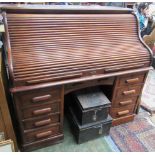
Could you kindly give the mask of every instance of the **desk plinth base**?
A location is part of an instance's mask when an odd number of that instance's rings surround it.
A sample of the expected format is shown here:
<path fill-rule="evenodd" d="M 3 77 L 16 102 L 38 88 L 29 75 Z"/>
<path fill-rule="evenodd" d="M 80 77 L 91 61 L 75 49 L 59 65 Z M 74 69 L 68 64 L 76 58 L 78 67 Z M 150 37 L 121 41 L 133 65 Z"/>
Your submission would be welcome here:
<path fill-rule="evenodd" d="M 112 126 L 120 125 L 121 124 L 129 122 L 134 120 L 135 114 L 130 115 L 119 118 L 115 119 L 113 119 L 112 124 Z"/>
<path fill-rule="evenodd" d="M 63 142 L 64 138 L 64 136 L 65 135 L 61 134 L 54 137 L 51 137 L 46 139 L 34 142 L 22 145 L 21 147 L 21 151 L 27 151 L 25 152 L 30 151 L 37 149 L 39 149 L 50 146 L 51 145 L 57 144 L 58 143 Z"/>

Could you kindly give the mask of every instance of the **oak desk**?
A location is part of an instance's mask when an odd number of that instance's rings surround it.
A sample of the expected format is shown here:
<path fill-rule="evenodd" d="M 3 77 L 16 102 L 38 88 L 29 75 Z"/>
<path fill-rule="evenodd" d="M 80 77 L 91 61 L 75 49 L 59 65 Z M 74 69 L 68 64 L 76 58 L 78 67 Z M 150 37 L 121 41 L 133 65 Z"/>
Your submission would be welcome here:
<path fill-rule="evenodd" d="M 21 148 L 23 150 L 30 150 L 41 147 L 60 142 L 63 138 L 64 100 L 65 95 L 79 89 L 92 86 L 100 85 L 112 103 L 110 113 L 113 118 L 113 125 L 115 125 L 133 120 L 139 101 L 144 82 L 151 65 L 152 59 L 152 54 L 150 50 L 142 40 L 139 34 L 138 23 L 136 17 L 131 9 L 124 9 L 107 7 L 57 6 L 52 7 L 50 6 L 36 7 L 22 6 L 20 7 L 6 7 L 2 8 L 5 28 L 6 33 L 4 37 L 5 53 L 7 53 L 8 71 L 8 75 L 10 83 L 10 89 L 14 103 L 14 113 L 17 117 Z"/>

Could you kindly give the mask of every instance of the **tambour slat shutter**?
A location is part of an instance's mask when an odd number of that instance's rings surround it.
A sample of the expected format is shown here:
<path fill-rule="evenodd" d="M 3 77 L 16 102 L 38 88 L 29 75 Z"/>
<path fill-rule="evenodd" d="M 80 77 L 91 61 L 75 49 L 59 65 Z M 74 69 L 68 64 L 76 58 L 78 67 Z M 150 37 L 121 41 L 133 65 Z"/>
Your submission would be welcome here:
<path fill-rule="evenodd" d="M 56 14 L 52 13 L 46 14 L 39 14 L 39 12 L 36 14 L 18 14 L 8 13 L 6 16 L 10 41 L 13 66 L 14 85 L 19 86 L 36 84 L 78 78 L 93 75 L 106 74 L 114 72 L 129 70 L 136 68 L 146 67 L 150 65 L 150 55 L 148 51 L 140 41 L 138 35 L 138 28 L 135 16 L 132 14 L 74 14 Z"/>

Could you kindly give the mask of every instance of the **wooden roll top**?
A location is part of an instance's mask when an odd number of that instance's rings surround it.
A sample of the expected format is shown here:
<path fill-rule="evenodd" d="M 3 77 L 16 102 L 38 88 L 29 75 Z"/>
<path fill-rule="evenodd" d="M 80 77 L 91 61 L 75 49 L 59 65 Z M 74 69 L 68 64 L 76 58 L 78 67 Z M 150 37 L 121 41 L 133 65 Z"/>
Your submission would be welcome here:
<path fill-rule="evenodd" d="M 133 15 L 131 10 L 121 10 L 114 12 L 114 9 L 111 13 L 105 9 L 103 12 L 93 14 L 91 10 L 87 9 L 88 11 L 84 13 L 80 13 L 80 9 L 73 13 L 73 9 L 69 9 L 67 13 L 60 13 L 52 11 L 47 13 L 48 9 L 43 9 L 42 11 L 36 10 L 35 13 L 28 13 L 27 10 L 22 10 L 22 14 L 18 12 L 19 10 L 8 11 L 4 9 L 3 15 L 7 32 L 6 37 L 6 44 L 10 45 L 9 56 L 10 60 L 9 62 L 11 67 L 12 77 L 12 82 L 14 86 L 24 86 L 51 82 L 62 81 L 69 79 L 75 79 L 97 75 L 106 75 L 110 73 L 149 67 L 151 62 L 151 54 L 139 37 L 137 21 L 135 15 Z"/>

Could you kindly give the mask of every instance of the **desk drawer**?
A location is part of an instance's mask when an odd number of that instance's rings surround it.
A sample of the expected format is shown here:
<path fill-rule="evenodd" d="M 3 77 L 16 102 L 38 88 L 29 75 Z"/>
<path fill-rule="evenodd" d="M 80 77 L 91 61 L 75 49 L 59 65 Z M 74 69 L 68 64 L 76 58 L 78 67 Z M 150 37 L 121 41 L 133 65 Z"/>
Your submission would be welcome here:
<path fill-rule="evenodd" d="M 55 125 L 50 127 L 48 126 L 47 128 L 35 130 L 33 131 L 27 132 L 24 134 L 24 138 L 26 143 L 28 142 L 32 142 L 41 140 L 46 139 L 55 135 L 58 135 L 60 132 L 60 125 L 56 124 L 58 125 Z"/>
<path fill-rule="evenodd" d="M 91 87 L 99 85 L 113 85 L 115 78 L 113 77 L 109 78 L 104 78 L 96 80 L 82 82 L 74 83 L 66 85 L 65 86 L 65 93 L 67 93 L 75 91 L 79 89 L 88 88 L 86 87 Z"/>
<path fill-rule="evenodd" d="M 34 129 L 45 126 L 50 125 L 52 125 L 54 123 L 59 123 L 60 121 L 60 115 L 59 113 L 57 114 L 47 114 L 47 116 L 42 116 L 38 118 L 39 117 L 31 119 L 23 120 L 24 128 L 25 130 L 30 129 Z"/>
<path fill-rule="evenodd" d="M 51 87 L 53 88 L 48 88 L 40 89 L 24 92 L 23 92 L 16 94 L 16 99 L 18 100 L 18 104 L 23 107 L 26 107 L 38 105 L 49 103 L 51 103 L 59 100 L 60 102 L 61 98 L 61 89 L 58 87 Z"/>
<path fill-rule="evenodd" d="M 23 119 L 35 117 L 46 115 L 51 113 L 55 113 L 60 112 L 60 107 L 59 109 L 60 105 L 60 102 L 56 102 L 54 103 L 43 105 L 32 107 L 26 108 L 22 110 Z"/>
<path fill-rule="evenodd" d="M 136 74 L 132 75 L 134 74 L 119 77 L 118 84 L 118 86 L 123 86 L 134 85 L 138 84 L 143 83 L 145 78 L 145 74 L 144 73 L 142 74 Z"/>
<path fill-rule="evenodd" d="M 113 118 L 117 118 L 132 114 L 134 111 L 135 106 L 133 103 L 132 105 L 124 106 L 126 107 L 115 108 L 111 108 L 110 110 L 110 114 Z"/>
<path fill-rule="evenodd" d="M 129 86 L 121 87 L 117 88 L 115 96 L 115 100 L 116 99 L 124 98 L 125 99 L 130 97 L 137 96 L 141 93 L 142 85 L 137 85 L 139 86 L 135 85 L 137 86 L 134 85 L 133 86 Z"/>
<path fill-rule="evenodd" d="M 112 104 L 112 107 L 116 108 L 123 107 L 133 104 L 135 105 L 137 101 L 137 97 L 128 97 L 130 98 L 126 98 L 122 99 L 123 98 L 119 99 L 115 99 Z"/>

